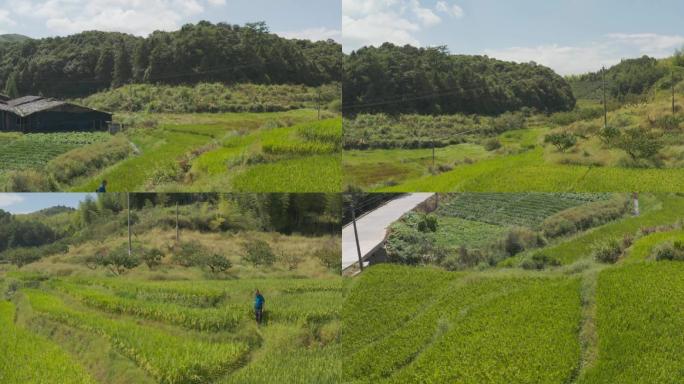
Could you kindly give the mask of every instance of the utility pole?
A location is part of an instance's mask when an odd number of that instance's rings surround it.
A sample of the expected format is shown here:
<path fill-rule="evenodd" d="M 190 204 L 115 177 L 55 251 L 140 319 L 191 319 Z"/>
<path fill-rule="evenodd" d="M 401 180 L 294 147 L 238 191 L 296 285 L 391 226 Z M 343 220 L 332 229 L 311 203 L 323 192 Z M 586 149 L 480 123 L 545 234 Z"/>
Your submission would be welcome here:
<path fill-rule="evenodd" d="M 433 137 L 432 142 L 432 168 L 434 173 L 436 171 L 435 164 L 436 160 L 435 151 L 435 142 Z"/>
<path fill-rule="evenodd" d="M 130 192 L 127 192 L 127 208 L 128 214 L 127 212 L 128 219 L 127 217 L 128 225 L 128 252 L 129 256 L 132 256 L 132 242 L 131 225 L 131 221 Z"/>
<path fill-rule="evenodd" d="M 676 112 L 675 103 L 675 85 L 674 72 L 674 68 L 671 68 L 671 79 L 672 103 L 672 112 L 673 116 L 674 116 Z"/>
<path fill-rule="evenodd" d="M 352 196 L 351 204 L 351 208 L 352 220 L 355 237 L 356 246 L 357 250 L 359 266 L 362 273 L 364 268 L 360 247 L 358 232 L 356 222 L 355 206 L 354 202 L 355 196 Z"/>
<path fill-rule="evenodd" d="M 602 82 L 603 94 L 604 114 L 604 129 L 607 128 L 607 111 L 606 92 L 605 71 L 606 71 L 605 66 L 602 69 Z"/>
<path fill-rule="evenodd" d="M 318 120 L 321 120 L 321 89 L 319 85 L 317 97 L 318 109 Z"/>
<path fill-rule="evenodd" d="M 180 242 L 179 233 L 179 205 L 177 201 L 176 204 L 176 242 L 177 244 Z"/>

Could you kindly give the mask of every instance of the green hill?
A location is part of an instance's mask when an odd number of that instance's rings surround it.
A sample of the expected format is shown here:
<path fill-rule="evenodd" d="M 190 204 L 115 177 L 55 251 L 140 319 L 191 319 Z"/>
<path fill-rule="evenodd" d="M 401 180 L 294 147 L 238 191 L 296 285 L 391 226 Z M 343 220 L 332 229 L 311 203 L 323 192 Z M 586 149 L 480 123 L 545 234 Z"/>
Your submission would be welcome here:
<path fill-rule="evenodd" d="M 0 35 L 0 43 L 2 43 L 9 42 L 7 43 L 19 42 L 28 40 L 32 40 L 31 39 L 30 37 L 18 34 L 4 34 Z"/>

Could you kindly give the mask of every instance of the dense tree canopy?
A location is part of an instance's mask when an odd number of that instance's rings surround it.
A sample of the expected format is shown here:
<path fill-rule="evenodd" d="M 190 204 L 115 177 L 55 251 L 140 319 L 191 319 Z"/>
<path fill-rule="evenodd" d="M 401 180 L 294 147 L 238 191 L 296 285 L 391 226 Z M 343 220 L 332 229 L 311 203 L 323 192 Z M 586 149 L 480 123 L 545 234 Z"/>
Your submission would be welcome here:
<path fill-rule="evenodd" d="M 631 95 L 641 95 L 648 90 L 663 77 L 670 74 L 665 66 L 659 64 L 657 59 L 647 56 L 642 56 L 641 58 L 631 59 L 624 59 L 618 64 L 606 69 L 605 75 L 606 89 L 609 97 L 623 100 L 627 98 Z M 602 99 L 602 93 L 603 75 L 602 71 L 598 71 L 577 76 L 568 77 L 578 98 L 598 99 Z"/>
<path fill-rule="evenodd" d="M 314 86 L 341 80 L 342 47 L 332 40 L 315 42 L 282 38 L 269 32 L 264 22 L 240 26 L 202 21 L 196 24 L 186 24 L 181 30 L 173 32 L 156 31 L 146 38 L 119 33 L 89 31 L 70 36 L 0 43 L 0 89 L 23 94 L 39 94 L 57 97 L 75 97 L 88 95 L 105 89 L 131 83 L 194 84 L 200 82 L 279 84 L 302 84 Z"/>
<path fill-rule="evenodd" d="M 444 47 L 430 48 L 417 48 L 408 45 L 401 47 L 386 43 L 379 47 L 366 47 L 345 56 L 343 100 L 345 110 L 351 114 L 365 112 L 436 114 L 466 113 L 471 114 L 496 114 L 528 107 L 547 112 L 571 110 L 575 105 L 575 99 L 568 83 L 549 68 L 533 63 L 519 64 L 501 61 L 482 56 L 450 55 Z"/>

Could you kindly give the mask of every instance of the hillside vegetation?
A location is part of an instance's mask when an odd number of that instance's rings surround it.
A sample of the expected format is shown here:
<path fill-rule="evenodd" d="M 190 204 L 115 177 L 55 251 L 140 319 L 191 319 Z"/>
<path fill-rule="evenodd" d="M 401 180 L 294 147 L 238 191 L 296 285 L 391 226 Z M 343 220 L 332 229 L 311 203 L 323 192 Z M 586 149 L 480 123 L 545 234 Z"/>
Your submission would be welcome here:
<path fill-rule="evenodd" d="M 25 215 L 9 215 L 0 211 L 0 233 L 10 239 L 0 239 L 0 353 L 5 356 L 0 363 L 0 378 L 5 384 L 23 383 L 37 378 L 68 383 L 236 383 L 307 382 L 339 383 L 339 317 L 342 295 L 339 274 L 339 195 L 289 195 L 131 194 L 132 252 L 128 253 L 126 194 L 100 194 L 96 200 L 86 198 L 77 209 L 55 208 Z M 253 305 L 255 288 L 266 296 L 265 319 L 260 326 L 254 323 Z M 42 358 L 50 360 L 35 365 Z"/>
<path fill-rule="evenodd" d="M 364 47 L 344 57 L 344 80 L 343 102 L 345 111 L 351 115 L 358 113 L 423 114 L 437 115 L 458 113 L 492 115 L 528 107 L 544 112 L 551 112 L 571 110 L 576 104 L 570 85 L 565 80 L 550 69 L 533 63 L 518 64 L 489 58 L 484 56 L 451 55 L 445 47 L 427 48 L 417 48 L 408 45 L 401 47 L 386 43 L 379 47 Z"/>
<path fill-rule="evenodd" d="M 0 89 L 6 90 L 9 96 L 32 94 L 56 97 L 82 97 L 110 88 L 114 88 L 130 83 L 195 84 L 200 82 L 278 84 L 303 84 L 315 86 L 341 80 L 341 46 L 332 40 L 316 42 L 286 39 L 271 33 L 265 23 L 253 23 L 242 26 L 202 21 L 195 24 L 186 24 L 180 30 L 171 32 L 156 31 L 146 38 L 121 33 L 90 31 L 69 36 L 21 41 L 0 45 Z"/>

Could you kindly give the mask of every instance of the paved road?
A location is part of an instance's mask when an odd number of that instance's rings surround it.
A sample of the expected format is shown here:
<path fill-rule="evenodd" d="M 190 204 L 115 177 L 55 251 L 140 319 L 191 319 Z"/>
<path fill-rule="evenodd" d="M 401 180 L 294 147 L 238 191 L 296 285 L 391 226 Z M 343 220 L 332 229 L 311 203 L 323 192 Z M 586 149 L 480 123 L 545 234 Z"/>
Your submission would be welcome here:
<path fill-rule="evenodd" d="M 406 213 L 414 209 L 434 195 L 433 193 L 417 193 L 415 194 L 409 194 L 393 200 L 360 218 L 357 220 L 357 224 L 361 253 L 364 258 L 382 245 L 388 227 L 400 218 Z M 358 262 L 358 255 L 355 242 L 353 226 L 350 224 L 343 228 L 342 241 L 342 266 L 343 270 Z"/>

